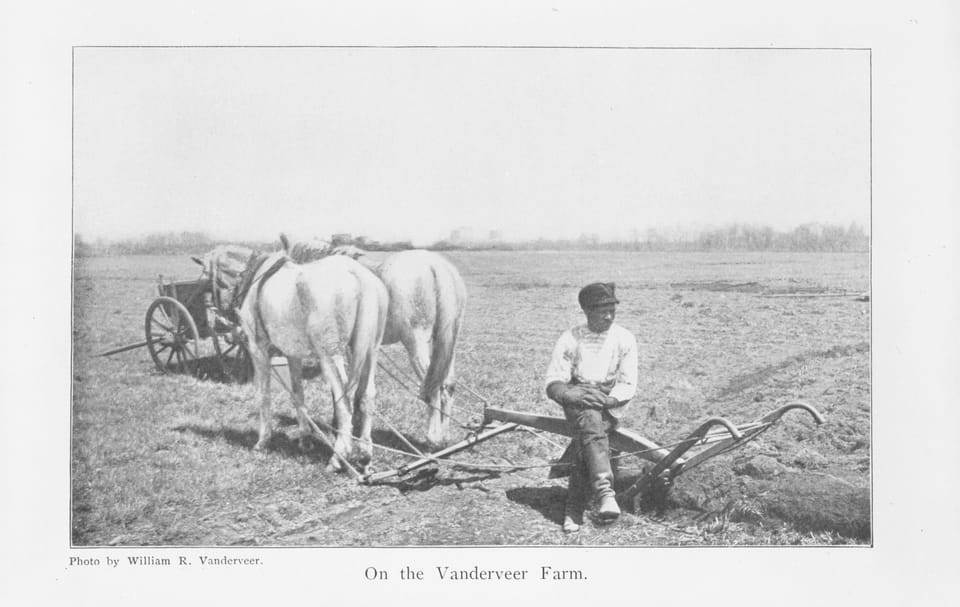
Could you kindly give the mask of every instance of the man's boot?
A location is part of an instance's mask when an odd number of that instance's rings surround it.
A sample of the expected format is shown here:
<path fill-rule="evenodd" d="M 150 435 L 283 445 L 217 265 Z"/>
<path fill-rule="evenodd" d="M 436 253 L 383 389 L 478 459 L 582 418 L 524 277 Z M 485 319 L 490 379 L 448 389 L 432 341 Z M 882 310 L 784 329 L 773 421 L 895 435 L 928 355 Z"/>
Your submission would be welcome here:
<path fill-rule="evenodd" d="M 586 497 L 585 471 L 583 467 L 583 461 L 577 452 L 571 464 L 569 478 L 568 491 L 565 504 L 563 526 L 563 532 L 572 533 L 579 531 L 583 521 L 583 514 Z"/>
<path fill-rule="evenodd" d="M 603 473 L 596 476 L 593 483 L 595 495 L 598 502 L 596 516 L 603 521 L 612 521 L 616 519 L 620 516 L 621 512 L 615 498 L 615 492 L 613 486 L 613 475 L 609 473 Z"/>
<path fill-rule="evenodd" d="M 602 521 L 612 521 L 619 517 L 620 511 L 615 498 L 612 469 L 610 463 L 608 445 L 604 435 L 602 440 L 589 441 L 582 446 L 583 458 L 590 476 L 593 492 L 597 504 L 596 517 Z"/>

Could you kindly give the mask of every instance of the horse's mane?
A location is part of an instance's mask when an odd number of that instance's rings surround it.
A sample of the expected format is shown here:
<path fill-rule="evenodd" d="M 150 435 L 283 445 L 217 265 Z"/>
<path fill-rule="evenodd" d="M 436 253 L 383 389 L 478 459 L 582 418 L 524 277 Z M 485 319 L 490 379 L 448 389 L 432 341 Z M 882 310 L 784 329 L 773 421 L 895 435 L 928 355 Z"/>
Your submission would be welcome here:
<path fill-rule="evenodd" d="M 303 264 L 333 255 L 344 255 L 356 260 L 365 255 L 365 251 L 353 245 L 334 245 L 327 241 L 316 238 L 306 241 L 295 242 L 291 244 L 285 235 L 281 234 L 280 239 L 287 256 L 296 263 Z"/>

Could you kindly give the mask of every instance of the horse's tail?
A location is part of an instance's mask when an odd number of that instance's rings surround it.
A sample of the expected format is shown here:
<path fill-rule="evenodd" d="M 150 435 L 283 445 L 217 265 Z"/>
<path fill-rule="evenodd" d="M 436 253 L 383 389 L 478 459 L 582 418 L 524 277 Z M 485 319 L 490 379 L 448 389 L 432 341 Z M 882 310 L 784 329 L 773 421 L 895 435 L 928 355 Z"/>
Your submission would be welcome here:
<path fill-rule="evenodd" d="M 356 320 L 350 344 L 351 348 L 351 367 L 349 378 L 348 392 L 356 388 L 365 387 L 376 364 L 376 359 L 385 329 L 388 299 L 386 289 L 380 280 L 370 273 L 368 284 L 372 287 L 368 289 L 363 287 L 365 281 L 363 277 L 358 277 L 360 287 Z M 362 390 L 356 390 L 357 399 L 364 394 Z"/>
<path fill-rule="evenodd" d="M 436 261 L 431 262 L 430 269 L 433 275 L 436 305 L 436 315 L 432 338 L 433 345 L 428 368 L 421 387 L 420 398 L 426 402 L 441 388 L 448 375 L 454 360 L 456 343 L 462 320 L 465 305 L 466 289 L 462 279 L 455 267 L 444 259 L 438 256 Z"/>

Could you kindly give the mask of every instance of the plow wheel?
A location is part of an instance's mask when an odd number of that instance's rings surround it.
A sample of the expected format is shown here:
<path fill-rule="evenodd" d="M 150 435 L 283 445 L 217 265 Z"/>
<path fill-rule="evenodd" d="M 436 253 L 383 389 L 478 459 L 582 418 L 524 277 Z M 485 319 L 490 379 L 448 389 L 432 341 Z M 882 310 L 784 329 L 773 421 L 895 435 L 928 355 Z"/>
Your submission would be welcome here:
<path fill-rule="evenodd" d="M 157 367 L 163 374 L 172 372 L 197 374 L 200 367 L 198 357 L 198 332 L 196 324 L 185 306 L 175 299 L 165 296 L 161 296 L 151 303 L 147 311 L 145 321 L 145 331 L 149 352 Z"/>
<path fill-rule="evenodd" d="M 253 364 L 246 347 L 242 341 L 240 335 L 223 335 L 214 333 L 212 337 L 213 344 L 221 371 L 225 380 L 234 383 L 246 383 L 253 377 Z"/>

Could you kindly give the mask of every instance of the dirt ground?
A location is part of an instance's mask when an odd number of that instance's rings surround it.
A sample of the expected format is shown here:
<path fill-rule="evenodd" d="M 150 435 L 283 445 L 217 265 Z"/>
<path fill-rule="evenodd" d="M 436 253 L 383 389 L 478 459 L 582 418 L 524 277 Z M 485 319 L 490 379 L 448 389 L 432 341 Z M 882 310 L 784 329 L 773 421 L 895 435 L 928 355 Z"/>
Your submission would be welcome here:
<path fill-rule="evenodd" d="M 542 394 L 542 375 L 555 339 L 564 328 L 580 321 L 575 291 L 591 280 L 616 280 L 621 301 L 617 321 L 636 334 L 640 347 L 640 391 L 623 424 L 662 444 L 674 443 L 712 415 L 743 423 L 798 398 L 818 408 L 828 422 L 818 428 L 805 413 L 793 412 L 759 438 L 678 478 L 660 511 L 628 513 L 610 527 L 587 524 L 579 534 L 565 535 L 559 529 L 566 481 L 547 478 L 547 465 L 563 451 L 563 437 L 514 431 L 455 457 L 456 462 L 377 486 L 363 486 L 324 471 L 328 453 L 309 441 L 301 441 L 286 396 L 275 390 L 276 438 L 266 452 L 256 452 L 256 407 L 252 386 L 159 373 L 143 348 L 103 358 L 97 352 L 143 339 L 144 313 L 156 294 L 156 274 L 194 279 L 198 269 L 185 257 L 80 258 L 75 269 L 72 519 L 75 545 L 602 545 L 734 545 L 870 543 L 871 498 L 870 301 L 863 296 L 869 289 L 869 257 L 865 254 L 715 254 L 455 252 L 449 255 L 465 278 L 469 292 L 468 313 L 458 349 L 458 421 L 479 419 L 483 404 L 474 392 L 496 407 L 554 415 L 561 414 Z M 380 374 L 375 442 L 398 448 L 387 421 L 422 446 L 425 413 L 408 388 Z M 306 395 L 314 418 L 329 419 L 331 413 L 322 385 L 309 381 Z M 384 471 L 408 460 L 392 452 L 377 450 L 374 465 Z M 625 458 L 620 487 L 638 477 L 641 462 Z M 390 345 L 383 358 L 408 370 L 403 350 Z"/>

